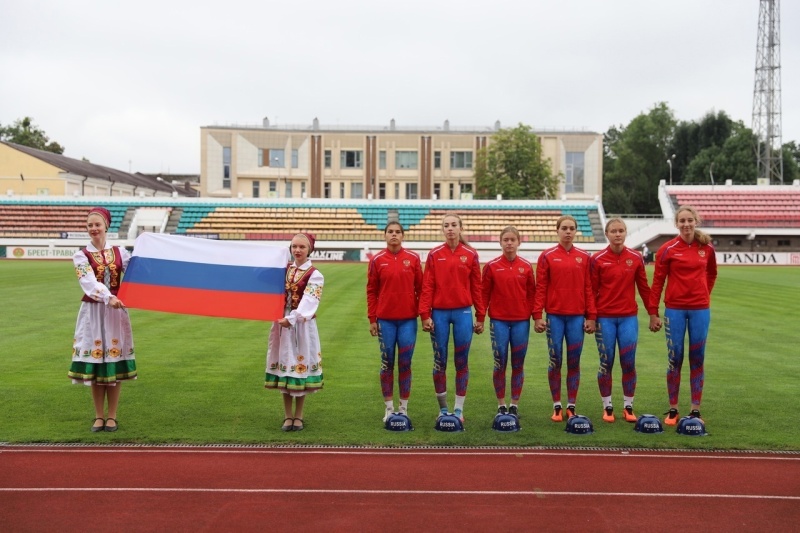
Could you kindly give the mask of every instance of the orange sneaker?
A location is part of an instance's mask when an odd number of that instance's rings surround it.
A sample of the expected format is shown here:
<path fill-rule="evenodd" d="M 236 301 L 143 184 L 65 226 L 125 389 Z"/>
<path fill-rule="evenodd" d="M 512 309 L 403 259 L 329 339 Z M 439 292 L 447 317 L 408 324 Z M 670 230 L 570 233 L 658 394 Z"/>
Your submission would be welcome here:
<path fill-rule="evenodd" d="M 679 417 L 679 411 L 675 408 L 670 408 L 668 412 L 663 414 L 667 415 L 664 421 L 665 425 L 673 426 L 677 425 Z"/>
<path fill-rule="evenodd" d="M 638 420 L 634 413 L 633 410 L 632 406 L 626 406 L 624 409 L 623 413 L 624 419 L 626 422 L 634 423 Z"/>
<path fill-rule="evenodd" d="M 551 420 L 555 422 L 559 422 L 563 421 L 562 408 L 560 405 L 558 405 L 554 407 L 553 415 L 552 413 L 551 418 Z"/>
<path fill-rule="evenodd" d="M 575 407 L 576 406 L 572 406 L 568 405 L 566 409 L 566 411 L 568 419 L 572 418 L 572 417 L 576 416 Z"/>
<path fill-rule="evenodd" d="M 603 421 L 610 423 L 614 423 L 615 421 L 615 417 L 613 413 L 613 407 L 609 406 L 609 407 L 604 408 L 603 416 L 602 417 Z"/>

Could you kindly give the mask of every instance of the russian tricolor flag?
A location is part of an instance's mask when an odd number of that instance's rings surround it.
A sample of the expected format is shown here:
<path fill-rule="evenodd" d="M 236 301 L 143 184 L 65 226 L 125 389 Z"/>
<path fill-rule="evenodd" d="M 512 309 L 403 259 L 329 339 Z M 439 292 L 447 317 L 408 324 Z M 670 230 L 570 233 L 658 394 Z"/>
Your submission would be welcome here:
<path fill-rule="evenodd" d="M 285 293 L 285 275 L 290 256 L 288 248 L 240 241 L 224 241 L 151 233 L 143 233 L 138 237 L 118 295 L 127 307 L 173 313 L 270 321 L 284 317 Z"/>

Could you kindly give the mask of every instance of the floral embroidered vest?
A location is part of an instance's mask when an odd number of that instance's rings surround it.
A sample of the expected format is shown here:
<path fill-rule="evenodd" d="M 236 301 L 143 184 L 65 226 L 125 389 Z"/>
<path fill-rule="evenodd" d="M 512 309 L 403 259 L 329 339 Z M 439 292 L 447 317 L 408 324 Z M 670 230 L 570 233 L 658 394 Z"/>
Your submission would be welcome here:
<path fill-rule="evenodd" d="M 286 294 L 285 315 L 287 315 L 293 310 L 297 309 L 310 277 L 312 273 L 316 270 L 313 266 L 303 272 L 290 263 L 287 269 L 286 279 L 285 284 Z M 298 272 L 302 272 L 297 278 Z"/>
<path fill-rule="evenodd" d="M 118 247 L 114 247 L 96 252 L 91 252 L 83 248 L 83 253 L 87 258 L 98 281 L 108 287 L 112 295 L 116 296 L 119 289 L 123 267 L 122 258 Z M 99 303 L 88 296 L 84 295 L 81 301 L 91 303 Z"/>

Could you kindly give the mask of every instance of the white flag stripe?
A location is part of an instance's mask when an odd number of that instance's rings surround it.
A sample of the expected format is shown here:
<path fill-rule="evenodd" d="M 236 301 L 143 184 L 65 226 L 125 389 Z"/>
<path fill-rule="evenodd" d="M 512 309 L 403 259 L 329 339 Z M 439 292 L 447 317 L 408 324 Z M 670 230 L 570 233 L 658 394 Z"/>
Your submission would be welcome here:
<path fill-rule="evenodd" d="M 283 268 L 288 264 L 290 257 L 288 246 L 278 246 L 246 241 L 224 241 L 199 238 L 151 233 L 143 233 L 136 238 L 134 244 L 133 257 L 139 257 L 219 265 Z"/>

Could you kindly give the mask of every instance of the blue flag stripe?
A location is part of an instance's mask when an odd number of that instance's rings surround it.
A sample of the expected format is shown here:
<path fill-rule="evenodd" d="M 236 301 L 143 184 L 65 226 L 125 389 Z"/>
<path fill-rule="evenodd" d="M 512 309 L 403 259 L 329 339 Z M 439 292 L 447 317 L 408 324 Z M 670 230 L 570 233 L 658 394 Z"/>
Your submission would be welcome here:
<path fill-rule="evenodd" d="M 271 294 L 283 294 L 285 290 L 285 268 L 258 267 L 223 265 L 179 261 L 133 256 L 127 268 L 123 282 L 138 283 L 170 287 L 211 290 Z"/>

